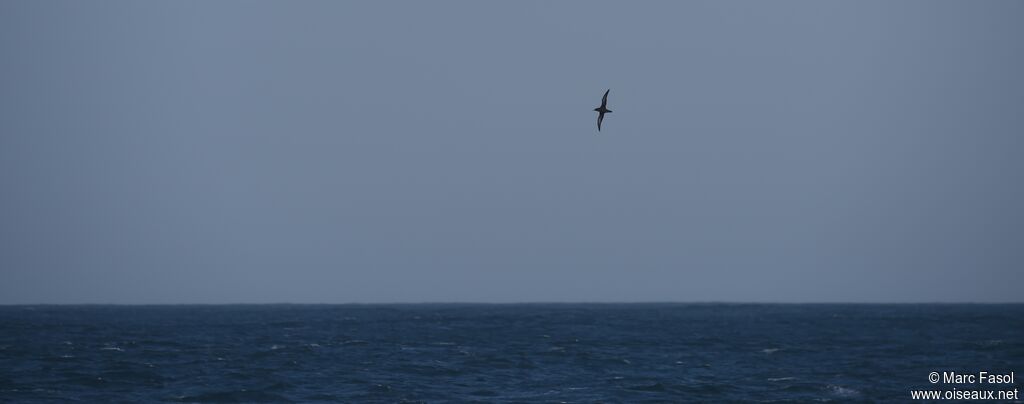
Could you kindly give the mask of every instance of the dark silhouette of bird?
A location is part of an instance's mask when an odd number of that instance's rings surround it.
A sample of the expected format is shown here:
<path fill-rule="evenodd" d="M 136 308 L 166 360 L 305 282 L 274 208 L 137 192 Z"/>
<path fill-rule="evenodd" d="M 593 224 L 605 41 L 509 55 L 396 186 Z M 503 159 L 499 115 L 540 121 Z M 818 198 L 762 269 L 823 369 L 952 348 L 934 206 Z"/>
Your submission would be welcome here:
<path fill-rule="evenodd" d="M 602 99 L 602 103 L 601 103 L 600 107 L 594 109 L 594 111 L 598 112 L 599 114 L 597 121 L 598 130 L 600 131 L 602 122 L 606 113 L 610 113 L 613 111 L 606 108 L 607 104 L 607 100 L 610 89 L 608 89 L 605 93 Z"/>

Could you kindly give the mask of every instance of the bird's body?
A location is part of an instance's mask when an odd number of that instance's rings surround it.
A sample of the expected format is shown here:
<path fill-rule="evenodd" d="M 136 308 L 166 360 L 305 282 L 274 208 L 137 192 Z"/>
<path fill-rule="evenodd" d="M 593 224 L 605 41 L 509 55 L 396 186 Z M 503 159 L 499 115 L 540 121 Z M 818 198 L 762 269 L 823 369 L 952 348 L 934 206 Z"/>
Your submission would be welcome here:
<path fill-rule="evenodd" d="M 607 108 L 607 100 L 610 89 L 608 89 L 605 93 L 602 99 L 602 103 L 601 103 L 600 107 L 594 109 L 594 111 L 598 112 L 599 114 L 597 122 L 598 130 L 600 131 L 603 120 L 606 113 L 611 113 L 612 111 Z"/>

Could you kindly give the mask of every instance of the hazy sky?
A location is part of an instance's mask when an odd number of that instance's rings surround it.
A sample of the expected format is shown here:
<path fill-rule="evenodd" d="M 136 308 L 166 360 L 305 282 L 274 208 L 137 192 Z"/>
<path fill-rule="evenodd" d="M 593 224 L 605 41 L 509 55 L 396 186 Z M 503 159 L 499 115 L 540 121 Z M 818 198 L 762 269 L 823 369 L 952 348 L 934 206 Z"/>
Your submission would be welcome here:
<path fill-rule="evenodd" d="M 131 303 L 525 301 L 790 301 L 794 302 L 1021 301 L 1024 259 L 1024 2 L 1016 1 L 534 1 L 233 1 L 11 1 L 0 2 L 0 303 Z M 598 134 L 594 109 L 610 87 L 609 114 Z"/>

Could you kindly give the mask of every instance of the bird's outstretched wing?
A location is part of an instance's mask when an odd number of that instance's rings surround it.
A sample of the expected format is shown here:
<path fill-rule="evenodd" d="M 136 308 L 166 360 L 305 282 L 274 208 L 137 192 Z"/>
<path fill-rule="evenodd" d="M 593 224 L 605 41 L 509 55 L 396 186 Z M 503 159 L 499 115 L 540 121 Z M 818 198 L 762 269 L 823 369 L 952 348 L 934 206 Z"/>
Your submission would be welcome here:
<path fill-rule="evenodd" d="M 605 114 L 603 113 L 599 113 L 597 124 L 599 132 L 601 129 L 601 125 Z"/>
<path fill-rule="evenodd" d="M 602 99 L 602 102 L 601 107 L 604 108 L 606 107 L 608 95 L 610 91 L 610 89 L 608 89 L 604 95 Z"/>

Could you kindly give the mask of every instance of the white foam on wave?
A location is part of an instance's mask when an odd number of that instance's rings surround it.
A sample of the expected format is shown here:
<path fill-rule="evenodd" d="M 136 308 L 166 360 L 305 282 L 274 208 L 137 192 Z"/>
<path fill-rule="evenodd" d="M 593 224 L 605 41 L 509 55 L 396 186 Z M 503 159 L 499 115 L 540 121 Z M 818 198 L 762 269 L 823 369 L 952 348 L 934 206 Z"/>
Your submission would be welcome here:
<path fill-rule="evenodd" d="M 985 340 L 979 343 L 980 346 L 987 348 L 996 347 L 1002 345 L 1004 341 L 1000 339 L 988 339 L 990 340 Z"/>
<path fill-rule="evenodd" d="M 841 397 L 850 397 L 855 396 L 861 393 L 857 390 L 853 389 L 836 385 L 828 385 L 827 388 L 830 392 Z"/>

